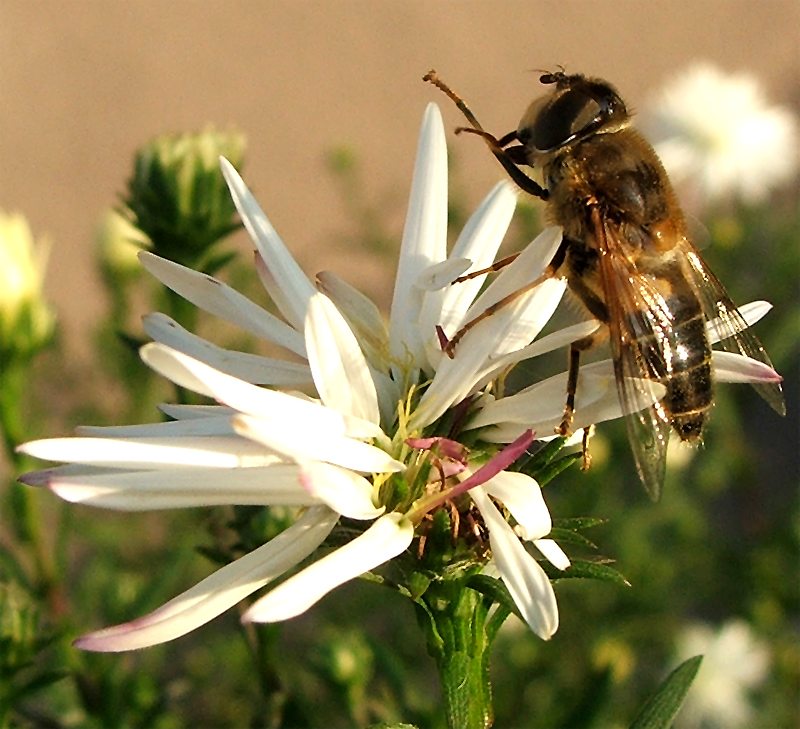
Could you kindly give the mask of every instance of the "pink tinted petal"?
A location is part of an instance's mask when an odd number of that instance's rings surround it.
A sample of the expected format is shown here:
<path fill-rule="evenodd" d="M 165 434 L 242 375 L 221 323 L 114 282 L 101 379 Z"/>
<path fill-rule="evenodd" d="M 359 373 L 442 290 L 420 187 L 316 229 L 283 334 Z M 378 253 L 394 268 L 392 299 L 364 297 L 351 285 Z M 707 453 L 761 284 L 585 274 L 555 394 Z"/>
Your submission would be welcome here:
<path fill-rule="evenodd" d="M 148 615 L 132 621 L 88 634 L 76 640 L 73 644 L 78 648 L 91 651 L 114 652 L 138 649 L 173 640 L 203 625 L 307 557 L 323 542 L 339 517 L 325 506 L 311 508 L 293 525 L 266 544 L 232 563 L 218 570 L 195 586 Z"/>
<path fill-rule="evenodd" d="M 765 383 L 781 383 L 783 378 L 773 369 L 764 363 L 736 353 L 720 351 L 713 351 L 712 358 L 715 378 L 718 382 L 733 383 L 748 383 L 752 384 Z"/>

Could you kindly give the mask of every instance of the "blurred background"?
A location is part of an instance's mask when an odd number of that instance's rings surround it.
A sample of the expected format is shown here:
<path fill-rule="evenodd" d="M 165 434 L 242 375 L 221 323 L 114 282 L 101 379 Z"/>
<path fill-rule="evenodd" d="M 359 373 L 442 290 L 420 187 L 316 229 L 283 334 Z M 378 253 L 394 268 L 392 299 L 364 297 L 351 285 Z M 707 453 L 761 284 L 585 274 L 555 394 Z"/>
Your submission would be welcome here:
<path fill-rule="evenodd" d="M 111 293 L 97 266 L 96 235 L 103 211 L 119 202 L 131 177 L 133 152 L 158 134 L 216 128 L 242 131 L 248 142 L 243 177 L 306 272 L 332 269 L 387 307 L 422 113 L 431 100 L 441 105 L 448 133 L 463 121 L 455 108 L 420 77 L 432 67 L 467 100 L 485 127 L 500 134 L 510 131 L 540 89 L 537 69 L 564 68 L 609 79 L 633 109 L 644 112 L 668 83 L 696 60 L 710 61 L 725 72 L 753 74 L 771 103 L 800 111 L 800 4 L 795 0 L 536 1 L 209 1 L 2 0 L 0 12 L 0 209 L 24 212 L 34 231 L 52 241 L 45 291 L 59 318 L 58 345 L 39 363 L 27 437 L 67 434 L 76 424 L 152 420 L 160 396 L 146 375 L 108 343 Z M 621 423 L 601 428 L 590 473 L 567 473 L 547 494 L 554 517 L 599 516 L 609 521 L 590 535 L 634 586 L 629 589 L 577 580 L 557 584 L 562 624 L 554 640 L 544 645 L 509 619 L 493 656 L 498 727 L 625 727 L 647 695 L 682 658 L 702 651 L 708 658 L 694 713 L 684 713 L 683 727 L 793 727 L 800 716 L 798 432 L 800 211 L 796 183 L 755 205 L 728 204 L 696 213 L 708 239 L 703 254 L 739 303 L 765 297 L 776 309 L 757 329 L 784 378 L 789 415 L 780 420 L 747 388 L 721 388 L 704 450 L 673 457 L 663 500 L 653 506 L 637 483 Z M 209 573 L 214 564 L 194 551 L 225 525 L 220 514 L 110 514 L 60 505 L 43 493 L 45 527 L 57 523 L 63 602 L 42 609 L 40 633 L 56 629 L 53 666 L 68 666 L 75 681 L 59 681 L 27 705 L 16 721 L 28 726 L 352 726 L 399 719 L 440 727 L 433 673 L 407 600 L 368 584 L 349 585 L 300 618 L 237 642 L 235 613 L 168 645 L 124 656 L 78 655 L 67 642 L 82 632 L 143 614 Z M 496 162 L 476 140 L 450 135 L 452 220 L 457 224 L 502 176 Z M 245 256 L 223 277 L 256 296 L 246 235 L 239 233 L 223 245 Z M 14 540 L 0 530 L 0 582 L 14 574 Z M 524 243 L 535 214 L 522 217 L 509 246 Z M 266 645 L 253 671 L 252 644 Z M 746 708 L 726 715 L 716 701 Z"/>
<path fill-rule="evenodd" d="M 344 229 L 348 209 L 325 165 L 329 151 L 345 144 L 356 149 L 370 197 L 386 204 L 389 226 L 400 227 L 422 111 L 431 99 L 439 103 L 450 128 L 463 120 L 438 91 L 419 80 L 432 67 L 469 102 L 486 127 L 504 133 L 515 127 L 528 102 L 540 92 L 536 70 L 562 66 L 612 80 L 634 110 L 693 59 L 707 59 L 728 71 L 747 70 L 763 81 L 771 101 L 796 103 L 800 97 L 800 5 L 794 0 L 658 0 L 647 2 L 530 1 L 478 2 L 355 0 L 332 2 L 178 0 L 173 2 L 94 0 L 68 2 L 5 0 L 0 5 L 0 90 L 4 111 L 0 116 L 0 206 L 25 212 L 35 229 L 54 239 L 47 289 L 63 321 L 66 346 L 84 351 L 85 331 L 102 316 L 102 297 L 93 265 L 93 234 L 100 214 L 124 190 L 134 149 L 159 133 L 195 130 L 209 124 L 242 130 L 249 140 L 246 178 L 280 233 L 311 272 L 341 264 L 342 248 L 331 241 Z M 495 162 L 470 140 L 454 140 L 458 182 L 471 208 L 500 176 Z M 377 277 L 368 294 L 386 290 L 373 264 L 363 263 Z"/>

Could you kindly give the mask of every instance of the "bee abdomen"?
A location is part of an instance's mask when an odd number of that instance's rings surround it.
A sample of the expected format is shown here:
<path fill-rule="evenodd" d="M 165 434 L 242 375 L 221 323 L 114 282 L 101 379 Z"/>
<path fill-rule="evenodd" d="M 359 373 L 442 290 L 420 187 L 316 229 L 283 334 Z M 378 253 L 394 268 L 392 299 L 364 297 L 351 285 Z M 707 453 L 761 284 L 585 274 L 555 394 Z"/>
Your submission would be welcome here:
<path fill-rule="evenodd" d="M 698 312 L 688 320 L 676 325 L 674 329 L 675 338 L 674 346 L 678 351 L 669 358 L 670 367 L 660 379 L 668 390 L 661 404 L 670 418 L 670 423 L 682 441 L 694 441 L 699 440 L 713 404 L 713 379 L 711 363 L 711 348 L 707 338 L 704 317 Z"/>

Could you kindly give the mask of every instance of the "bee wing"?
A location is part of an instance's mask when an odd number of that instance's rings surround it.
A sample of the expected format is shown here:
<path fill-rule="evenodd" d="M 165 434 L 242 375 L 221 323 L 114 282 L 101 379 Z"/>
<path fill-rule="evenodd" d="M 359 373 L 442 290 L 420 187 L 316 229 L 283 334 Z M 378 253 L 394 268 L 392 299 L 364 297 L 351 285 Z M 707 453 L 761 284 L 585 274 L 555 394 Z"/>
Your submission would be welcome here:
<path fill-rule="evenodd" d="M 687 278 L 693 287 L 701 304 L 706 321 L 713 322 L 713 329 L 723 350 L 744 355 L 772 367 L 770 359 L 756 335 L 752 331 L 730 298 L 720 282 L 707 266 L 695 248 L 686 240 L 680 244 Z M 781 386 L 777 383 L 759 383 L 752 385 L 762 398 L 780 415 L 785 415 L 786 409 Z"/>
<path fill-rule="evenodd" d="M 624 254 L 624 247 L 616 241 L 614 229 L 604 223 L 597 223 L 595 229 L 599 252 L 599 265 L 608 313 L 608 326 L 618 394 L 625 418 L 629 440 L 640 479 L 653 500 L 659 499 L 664 478 L 667 448 L 671 429 L 670 417 L 654 393 L 654 384 L 673 369 L 671 359 L 678 350 L 672 326 L 673 316 L 664 297 Z"/>

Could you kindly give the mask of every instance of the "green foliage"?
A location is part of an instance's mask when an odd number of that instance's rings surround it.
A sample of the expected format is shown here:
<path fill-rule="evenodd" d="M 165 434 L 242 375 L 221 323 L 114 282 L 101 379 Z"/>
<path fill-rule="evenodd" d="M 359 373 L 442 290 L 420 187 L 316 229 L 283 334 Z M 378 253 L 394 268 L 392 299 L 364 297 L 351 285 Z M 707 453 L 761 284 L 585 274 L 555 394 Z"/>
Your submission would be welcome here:
<path fill-rule="evenodd" d="M 673 671 L 659 688 L 657 692 L 648 700 L 630 726 L 630 729 L 669 729 L 672 725 L 675 718 L 688 692 L 700 666 L 703 656 L 697 656 L 686 661 Z"/>

